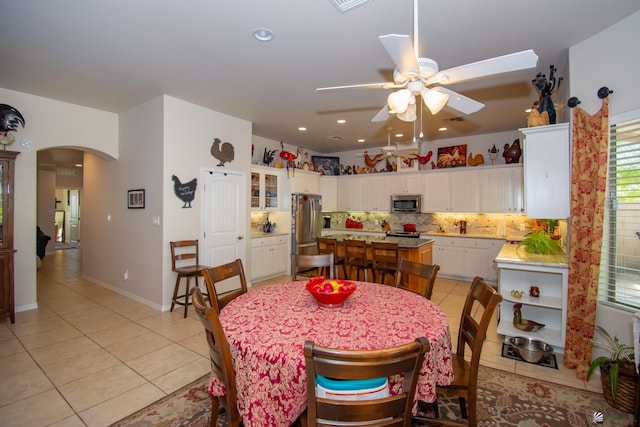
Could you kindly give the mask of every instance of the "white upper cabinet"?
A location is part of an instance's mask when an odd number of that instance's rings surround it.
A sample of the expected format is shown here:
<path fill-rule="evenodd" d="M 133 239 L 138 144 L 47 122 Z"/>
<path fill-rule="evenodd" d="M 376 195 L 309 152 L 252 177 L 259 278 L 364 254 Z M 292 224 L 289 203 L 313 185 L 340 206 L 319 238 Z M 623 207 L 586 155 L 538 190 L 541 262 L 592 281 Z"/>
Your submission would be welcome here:
<path fill-rule="evenodd" d="M 290 171 L 288 179 L 290 183 L 291 193 L 320 194 L 320 174 L 316 172 L 307 171 L 300 169 L 296 169 L 294 173 Z"/>
<path fill-rule="evenodd" d="M 522 143 L 524 162 L 524 202 L 525 214 L 530 218 L 546 218 L 561 219 L 568 218 L 570 214 L 570 187 L 570 146 L 569 123 L 519 129 L 523 136 Z"/>
<path fill-rule="evenodd" d="M 365 175 L 355 175 L 351 176 L 346 176 L 339 179 L 338 184 L 338 211 L 360 211 L 364 210 L 363 197 L 363 184 Z"/>
<path fill-rule="evenodd" d="M 481 212 L 486 213 L 523 213 L 523 169 L 522 164 L 517 164 L 491 168 L 486 168 L 478 169 L 481 186 L 480 194 Z"/>
<path fill-rule="evenodd" d="M 479 191 L 480 185 L 477 178 L 477 173 L 475 170 L 467 171 L 442 171 L 426 173 L 424 179 L 423 212 L 449 212 L 472 213 L 479 212 L 479 202 L 480 198 Z"/>
<path fill-rule="evenodd" d="M 436 172 L 425 174 L 423 181 L 424 181 L 424 193 L 422 203 L 422 212 L 447 212 L 451 210 L 450 201 L 450 194 L 449 190 L 450 182 L 450 174 L 447 172 Z"/>
<path fill-rule="evenodd" d="M 329 176 L 325 175 L 320 178 L 320 193 L 322 196 L 322 210 L 325 212 L 333 212 L 338 210 L 338 177 L 334 176 Z"/>
<path fill-rule="evenodd" d="M 395 189 L 392 173 L 379 173 L 377 174 L 368 174 L 363 180 L 363 207 L 365 211 L 376 212 L 390 212 L 390 196 Z"/>
<path fill-rule="evenodd" d="M 283 209 L 281 198 L 282 191 L 281 187 L 282 177 L 282 173 L 272 168 L 256 166 L 252 166 L 251 171 L 251 210 L 274 210 Z"/>

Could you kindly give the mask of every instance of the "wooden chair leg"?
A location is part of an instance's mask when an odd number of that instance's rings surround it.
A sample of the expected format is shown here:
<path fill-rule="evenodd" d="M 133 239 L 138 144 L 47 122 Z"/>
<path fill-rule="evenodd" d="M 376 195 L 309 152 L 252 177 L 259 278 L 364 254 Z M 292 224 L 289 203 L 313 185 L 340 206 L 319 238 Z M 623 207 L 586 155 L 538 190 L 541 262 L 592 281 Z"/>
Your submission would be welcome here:
<path fill-rule="evenodd" d="M 219 401 L 218 397 L 214 396 L 211 396 L 211 410 L 210 427 L 216 427 L 218 418 Z"/>
<path fill-rule="evenodd" d="M 458 396 L 460 411 L 461 411 L 461 415 L 463 419 L 467 419 L 469 418 L 467 409 L 467 405 L 466 400 L 465 398 L 460 396 L 459 398 Z"/>
<path fill-rule="evenodd" d="M 181 279 L 181 275 L 179 273 L 177 276 L 176 283 L 174 289 L 172 301 L 170 311 L 173 311 L 174 308 L 176 303 L 179 287 Z"/>

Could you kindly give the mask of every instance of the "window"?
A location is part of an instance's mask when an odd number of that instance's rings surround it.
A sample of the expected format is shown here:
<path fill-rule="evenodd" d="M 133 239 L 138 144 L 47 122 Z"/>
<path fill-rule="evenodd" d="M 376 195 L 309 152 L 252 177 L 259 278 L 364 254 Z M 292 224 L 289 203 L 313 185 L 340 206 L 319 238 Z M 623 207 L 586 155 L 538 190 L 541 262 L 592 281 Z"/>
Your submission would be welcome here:
<path fill-rule="evenodd" d="M 640 110 L 634 113 L 618 119 L 612 118 L 610 128 L 610 142 L 607 189 L 600 277 L 599 300 L 621 307 L 634 310 L 640 308 Z"/>

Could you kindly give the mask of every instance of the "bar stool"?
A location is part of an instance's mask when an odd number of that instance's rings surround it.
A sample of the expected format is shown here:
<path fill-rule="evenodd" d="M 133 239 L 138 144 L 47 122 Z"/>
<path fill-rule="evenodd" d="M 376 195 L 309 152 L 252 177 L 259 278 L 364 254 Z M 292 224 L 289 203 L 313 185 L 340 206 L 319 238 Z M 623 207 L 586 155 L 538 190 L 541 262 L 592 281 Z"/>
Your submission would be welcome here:
<path fill-rule="evenodd" d="M 345 249 L 345 266 L 349 268 L 349 273 L 347 278 L 353 280 L 350 273 L 356 268 L 356 275 L 355 280 L 359 280 L 360 275 L 360 271 L 363 271 L 364 281 L 367 281 L 367 269 L 372 269 L 372 263 L 367 260 L 367 246 L 365 240 L 358 240 L 344 239 Z"/>
<path fill-rule="evenodd" d="M 395 283 L 395 277 L 398 264 L 398 243 L 392 242 L 377 242 L 375 241 L 371 243 L 372 248 L 373 272 L 375 282 L 384 284 L 387 275 L 391 275 Z"/>
<path fill-rule="evenodd" d="M 319 254 L 334 254 L 334 266 L 335 270 L 334 275 L 335 278 L 339 278 L 339 266 L 342 266 L 343 273 L 345 278 L 347 278 L 347 274 L 345 264 L 345 256 L 338 256 L 338 247 L 336 238 L 321 237 L 317 237 L 316 240 Z"/>
<path fill-rule="evenodd" d="M 189 301 L 190 289 L 190 282 L 191 278 L 195 278 L 195 286 L 198 287 L 198 278 L 202 277 L 202 270 L 210 267 L 199 264 L 198 240 L 171 241 L 170 243 L 172 262 L 172 271 L 177 273 L 176 283 L 174 289 L 170 311 L 173 311 L 176 304 L 180 305 L 184 305 L 184 318 L 187 318 L 187 312 L 188 306 L 192 303 Z M 186 286 L 185 293 L 179 295 L 179 291 L 180 283 L 183 278 L 186 279 Z M 210 300 L 209 294 L 204 294 L 205 298 Z"/>

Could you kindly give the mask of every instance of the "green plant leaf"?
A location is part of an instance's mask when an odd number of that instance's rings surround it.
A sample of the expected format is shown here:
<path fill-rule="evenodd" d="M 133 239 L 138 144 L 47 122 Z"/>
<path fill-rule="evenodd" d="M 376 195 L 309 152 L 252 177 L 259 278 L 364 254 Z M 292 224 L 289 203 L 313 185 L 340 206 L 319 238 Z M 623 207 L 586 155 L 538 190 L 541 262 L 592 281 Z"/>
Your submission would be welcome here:
<path fill-rule="evenodd" d="M 619 364 L 617 363 L 611 363 L 610 366 L 609 372 L 612 398 L 615 399 L 617 391 L 617 386 L 619 371 Z"/>

